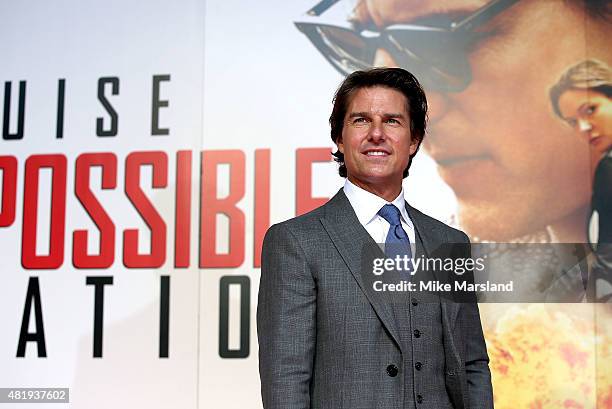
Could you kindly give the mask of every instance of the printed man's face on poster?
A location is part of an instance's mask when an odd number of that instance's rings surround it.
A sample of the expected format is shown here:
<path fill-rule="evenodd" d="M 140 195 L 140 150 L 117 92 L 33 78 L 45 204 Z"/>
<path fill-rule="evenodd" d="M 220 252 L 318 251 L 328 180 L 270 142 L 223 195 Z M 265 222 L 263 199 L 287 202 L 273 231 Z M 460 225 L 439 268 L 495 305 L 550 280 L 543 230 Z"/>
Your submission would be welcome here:
<path fill-rule="evenodd" d="M 352 13 L 346 17 L 344 28 L 351 26 L 362 39 L 331 29 L 323 29 L 322 36 L 340 56 L 336 68 L 348 60 L 347 68 L 366 68 L 366 62 L 373 66 L 400 66 L 416 74 L 425 87 L 430 106 L 428 135 L 424 139 L 424 149 L 436 162 L 440 176 L 452 189 L 457 198 L 459 224 L 471 237 L 500 241 L 553 235 L 557 240 L 580 241 L 584 239 L 584 219 L 590 200 L 589 147 L 572 133 L 552 112 L 548 91 L 565 69 L 585 57 L 585 43 L 582 29 L 590 22 L 593 44 L 588 50 L 598 50 L 596 43 L 604 40 L 597 32 L 606 29 L 604 23 L 587 13 L 582 6 L 565 2 L 515 1 L 476 1 L 365 0 L 356 3 Z M 603 50 L 600 59 L 610 59 Z M 377 41 L 362 40 L 369 36 Z"/>

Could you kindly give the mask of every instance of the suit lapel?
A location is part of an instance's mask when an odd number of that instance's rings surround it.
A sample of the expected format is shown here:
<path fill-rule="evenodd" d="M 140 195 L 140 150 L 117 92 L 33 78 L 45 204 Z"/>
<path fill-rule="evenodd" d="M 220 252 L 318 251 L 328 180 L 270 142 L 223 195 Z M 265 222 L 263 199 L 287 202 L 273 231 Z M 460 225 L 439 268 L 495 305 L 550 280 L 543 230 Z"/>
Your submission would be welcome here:
<path fill-rule="evenodd" d="M 370 260 L 376 257 L 384 257 L 384 254 L 378 245 L 360 223 L 342 188 L 338 193 L 327 203 L 325 215 L 320 220 L 323 226 L 354 278 L 372 306 L 378 316 L 397 344 L 401 346 L 398 330 L 388 304 L 382 299 L 380 295 L 371 288 L 372 273 L 371 269 L 364 268 L 364 261 Z M 370 277 L 364 277 L 367 273 Z"/>
<path fill-rule="evenodd" d="M 424 256 L 427 257 L 435 254 L 438 246 L 448 240 L 446 234 L 442 231 L 419 211 L 413 208 L 406 202 L 406 207 L 410 217 L 414 224 L 417 247 L 417 254 L 419 241 L 422 244 Z M 447 362 L 447 369 L 452 371 L 460 367 L 461 360 L 456 345 L 453 335 L 453 330 L 460 307 L 460 304 L 456 302 L 448 302 L 448 297 L 440 297 L 440 303 L 442 318 L 442 326 L 444 337 L 444 342 L 445 358 Z M 439 276 L 434 278 L 439 280 Z"/>
<path fill-rule="evenodd" d="M 406 201 L 406 209 L 413 223 L 415 230 L 416 241 L 417 247 L 416 251 L 417 253 L 416 258 L 422 254 L 427 258 L 436 252 L 438 246 L 447 241 L 446 234 L 440 230 L 437 226 L 428 220 L 423 213 L 412 207 Z M 447 324 L 450 325 L 449 329 L 453 328 L 458 314 L 460 305 L 456 302 L 443 302 L 449 297 L 441 297 L 442 308 L 442 312 L 446 314 Z M 422 246 L 422 251 L 419 253 L 419 242 Z M 438 281 L 441 277 L 436 277 L 434 271 L 434 276 Z"/>

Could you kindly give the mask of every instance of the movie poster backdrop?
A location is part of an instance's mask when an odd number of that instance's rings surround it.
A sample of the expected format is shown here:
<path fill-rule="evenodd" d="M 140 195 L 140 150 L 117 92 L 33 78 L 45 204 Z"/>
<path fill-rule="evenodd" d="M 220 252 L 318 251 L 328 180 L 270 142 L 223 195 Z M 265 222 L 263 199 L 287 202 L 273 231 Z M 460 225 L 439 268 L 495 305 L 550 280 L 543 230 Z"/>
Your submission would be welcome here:
<path fill-rule="evenodd" d="M 63 0 L 49 3 L 5 2 L 0 5 L 2 125 L 0 148 L 0 327 L 0 388 L 69 388 L 70 402 L 55 407 L 261 408 L 255 317 L 263 235 L 270 225 L 304 213 L 326 202 L 343 184 L 331 155 L 334 150 L 328 123 L 334 90 L 349 72 L 374 66 L 400 66 L 413 72 L 425 87 L 430 104 L 428 133 L 403 185 L 410 204 L 464 231 L 492 257 L 507 260 L 497 273 L 530 284 L 537 297 L 511 301 L 483 297 L 479 306 L 491 362 L 496 408 L 612 408 L 612 310 L 610 304 L 587 302 L 584 296 L 558 296 L 566 254 L 526 250 L 525 246 L 570 243 L 591 253 L 585 265 L 592 266 L 605 214 L 591 211 L 594 174 L 606 152 L 597 151 L 598 141 L 612 134 L 612 110 L 602 109 L 611 99 L 595 87 L 610 83 L 612 15 L 608 1 L 516 0 L 365 0 L 268 2 L 179 0 L 82 2 Z"/>

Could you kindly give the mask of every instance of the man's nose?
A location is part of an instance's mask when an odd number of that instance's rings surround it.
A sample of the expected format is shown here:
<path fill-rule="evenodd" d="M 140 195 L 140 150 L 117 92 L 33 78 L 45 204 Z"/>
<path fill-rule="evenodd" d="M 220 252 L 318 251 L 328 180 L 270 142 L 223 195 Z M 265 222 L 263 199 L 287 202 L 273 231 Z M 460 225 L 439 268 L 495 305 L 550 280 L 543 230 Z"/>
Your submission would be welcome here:
<path fill-rule="evenodd" d="M 395 60 L 387 50 L 380 48 L 376 51 L 373 63 L 373 67 L 382 67 L 395 68 L 400 67 Z"/>
<path fill-rule="evenodd" d="M 435 125 L 439 120 L 443 118 L 446 113 L 448 109 L 449 103 L 447 95 L 436 91 L 426 90 L 426 96 L 428 104 L 428 116 L 430 125 Z"/>
<path fill-rule="evenodd" d="M 385 137 L 384 133 L 382 120 L 376 119 L 371 122 L 369 129 L 368 136 L 368 140 L 377 143 L 384 141 Z"/>
<path fill-rule="evenodd" d="M 589 121 L 581 119 L 579 119 L 578 122 L 578 130 L 581 132 L 588 132 L 592 130 L 592 125 Z"/>
<path fill-rule="evenodd" d="M 428 115 L 431 125 L 435 124 L 440 119 L 444 116 L 448 108 L 448 99 L 444 94 L 429 90 L 425 90 L 428 103 Z M 399 67 L 398 64 L 393 57 L 387 50 L 381 48 L 376 51 L 373 63 L 373 67 Z M 419 80 L 417 73 L 412 73 Z M 407 69 L 407 67 L 400 67 L 401 68 Z"/>

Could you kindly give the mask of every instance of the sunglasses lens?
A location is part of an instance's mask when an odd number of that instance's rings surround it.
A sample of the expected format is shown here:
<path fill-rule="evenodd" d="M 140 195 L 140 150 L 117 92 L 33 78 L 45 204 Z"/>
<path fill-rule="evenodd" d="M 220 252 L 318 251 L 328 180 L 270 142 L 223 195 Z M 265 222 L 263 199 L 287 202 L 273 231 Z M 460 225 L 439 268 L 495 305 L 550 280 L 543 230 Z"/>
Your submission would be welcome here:
<path fill-rule="evenodd" d="M 317 48 L 340 73 L 347 75 L 357 70 L 364 70 L 372 67 L 378 50 L 383 47 L 394 59 L 386 64 L 401 67 L 413 73 L 426 89 L 443 92 L 459 92 L 466 88 L 471 81 L 471 68 L 467 57 L 474 42 L 478 40 L 477 33 L 453 32 L 432 28 L 409 29 L 388 27 L 381 36 L 367 37 L 351 29 L 335 26 L 296 23 L 299 29 L 306 34 Z"/>
<path fill-rule="evenodd" d="M 328 50 L 327 55 L 338 68 L 348 74 L 356 70 L 366 69 L 371 66 L 373 59 L 374 52 L 361 37 L 352 31 L 337 27 L 325 26 L 320 26 L 316 29 L 324 47 Z"/>

